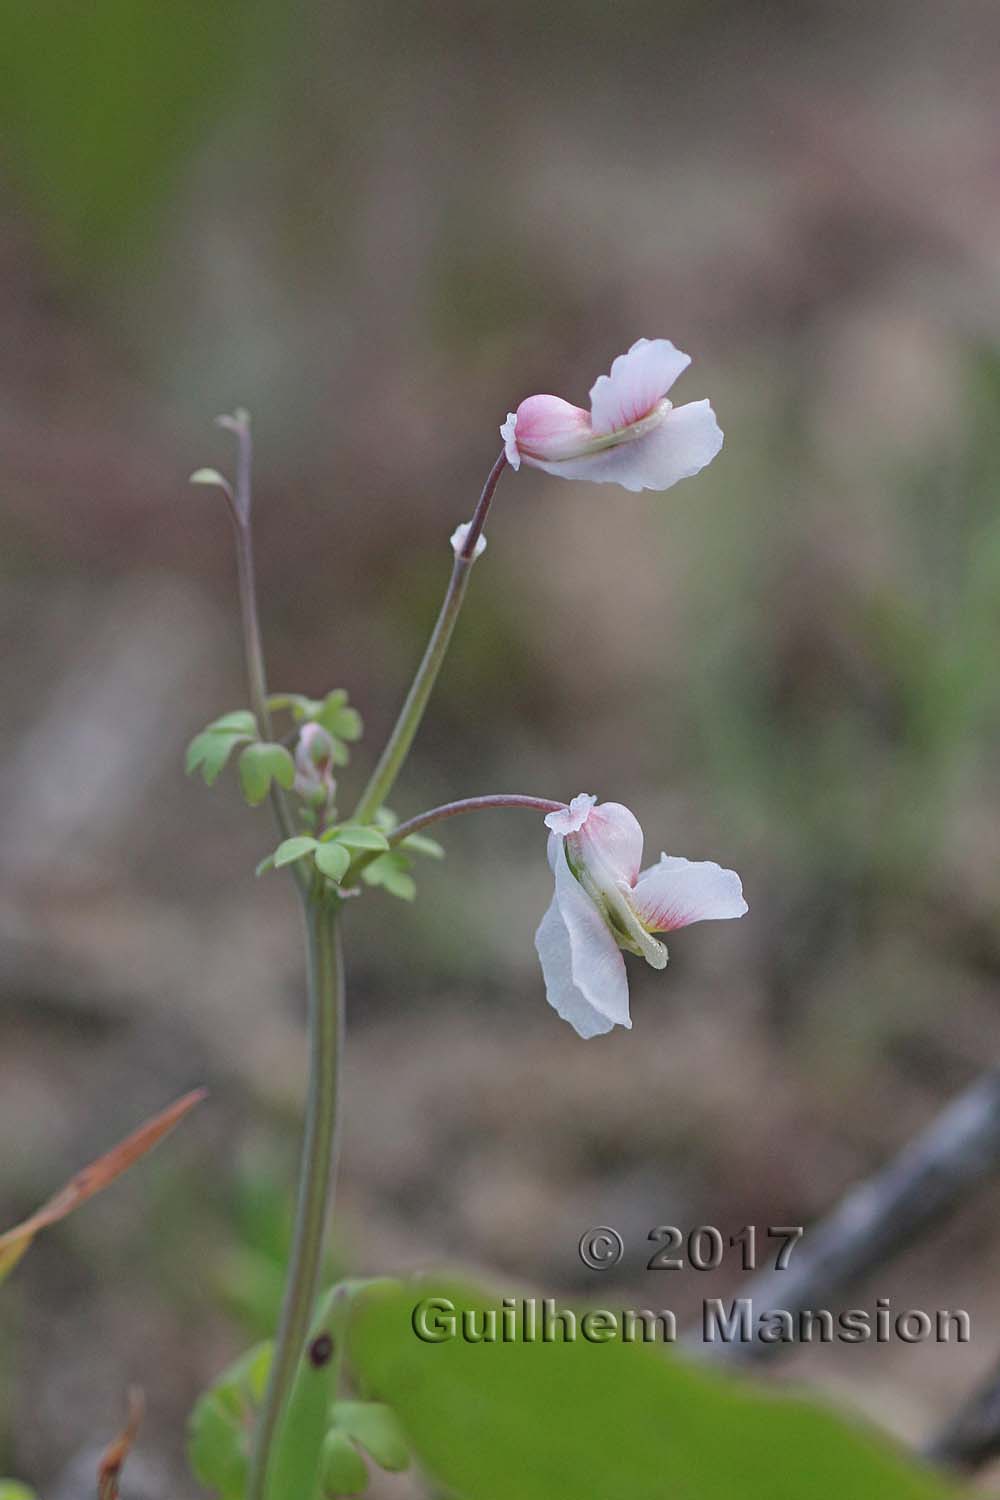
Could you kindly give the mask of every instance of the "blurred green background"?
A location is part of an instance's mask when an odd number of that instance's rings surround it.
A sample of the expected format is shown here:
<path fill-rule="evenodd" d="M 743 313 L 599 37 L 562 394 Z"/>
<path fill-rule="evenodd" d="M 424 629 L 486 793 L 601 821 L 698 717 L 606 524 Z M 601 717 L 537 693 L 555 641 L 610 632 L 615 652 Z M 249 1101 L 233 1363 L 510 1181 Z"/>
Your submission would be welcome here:
<path fill-rule="evenodd" d="M 736 1285 L 735 1267 L 660 1288 L 638 1269 L 653 1224 L 808 1222 L 895 1149 L 992 1056 L 1000 965 L 1000 676 L 1000 129 L 1000 18 L 993 0 L 771 3 L 371 4 L 218 0 L 9 0 L 1 6 L 0 479 L 3 537 L 0 780 L 0 1225 L 27 1212 L 86 1160 L 187 1087 L 207 1082 L 212 1098 L 153 1160 L 35 1247 L 0 1302 L 0 1468 L 68 1498 L 73 1464 L 117 1430 L 129 1380 L 148 1392 L 136 1494 L 187 1500 L 182 1425 L 196 1390 L 273 1318 L 287 1224 L 303 1066 L 300 947 L 292 892 L 251 872 L 274 842 L 267 815 L 181 776 L 183 744 L 208 717 L 244 702 L 228 525 L 218 497 L 185 484 L 193 467 L 232 461 L 212 416 L 244 403 L 256 418 L 259 576 L 274 688 L 348 687 L 369 728 L 347 782 L 390 726 L 448 577 L 450 530 L 470 513 L 509 407 L 538 389 L 576 400 L 636 336 L 667 336 L 695 357 L 676 399 L 713 398 L 727 444 L 709 471 L 662 497 L 568 484 L 526 471 L 504 479 L 458 636 L 395 809 L 493 789 L 627 801 L 659 848 L 738 868 L 752 909 L 745 922 L 680 933 L 665 976 L 631 965 L 635 1030 L 584 1045 L 546 1008 L 531 939 L 550 892 L 541 831 L 528 814 L 485 815 L 447 828 L 448 862 L 424 868 L 414 909 L 375 894 L 349 913 L 350 1058 L 337 1258 L 356 1271 L 465 1263 L 503 1288 L 688 1309 Z M 992 1294 L 997 1190 L 858 1293 L 972 1311 L 973 1345 L 816 1349 L 786 1366 L 911 1439 L 925 1434 L 995 1357 L 1000 1319 Z M 585 1273 L 574 1248 L 584 1228 L 614 1223 L 633 1250 L 615 1276 Z"/>

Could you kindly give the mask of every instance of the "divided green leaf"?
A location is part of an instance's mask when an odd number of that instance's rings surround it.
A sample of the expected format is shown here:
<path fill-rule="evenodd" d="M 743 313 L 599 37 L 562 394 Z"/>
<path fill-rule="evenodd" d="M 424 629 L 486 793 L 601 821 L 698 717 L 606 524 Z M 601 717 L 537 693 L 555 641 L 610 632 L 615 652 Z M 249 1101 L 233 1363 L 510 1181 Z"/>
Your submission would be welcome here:
<path fill-rule="evenodd" d="M 270 791 L 272 779 L 287 790 L 292 787 L 295 777 L 295 764 L 288 750 L 279 744 L 264 742 L 246 746 L 239 759 L 239 769 L 241 785 L 245 799 L 254 806 L 262 802 Z"/>
<path fill-rule="evenodd" d="M 212 786 L 236 747 L 247 742 L 249 736 L 242 732 L 224 732 L 208 729 L 193 738 L 188 746 L 185 757 L 185 768 L 188 775 L 199 769 L 206 784 Z"/>

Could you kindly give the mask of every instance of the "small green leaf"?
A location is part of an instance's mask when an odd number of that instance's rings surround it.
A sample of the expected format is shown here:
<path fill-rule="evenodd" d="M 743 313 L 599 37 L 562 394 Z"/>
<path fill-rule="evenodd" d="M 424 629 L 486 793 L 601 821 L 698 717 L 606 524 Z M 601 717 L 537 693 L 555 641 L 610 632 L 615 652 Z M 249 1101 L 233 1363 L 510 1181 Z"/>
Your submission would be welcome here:
<path fill-rule="evenodd" d="M 272 853 L 260 861 L 256 867 L 254 875 L 258 878 L 271 870 L 275 867 L 275 855 Z"/>
<path fill-rule="evenodd" d="M 417 832 L 405 838 L 399 847 L 409 852 L 437 859 L 444 858 L 445 852 L 442 846 L 436 841 Z"/>
<path fill-rule="evenodd" d="M 215 1387 L 203 1394 L 196 1403 L 189 1420 L 187 1449 L 189 1461 L 197 1480 L 219 1493 L 223 1500 L 242 1500 L 248 1469 L 248 1457 L 245 1447 L 245 1413 L 238 1399 L 234 1400 L 231 1392 Z"/>
<path fill-rule="evenodd" d="M 389 893 L 408 901 L 412 901 L 416 894 L 416 884 L 408 873 L 409 861 L 397 851 L 391 851 L 379 856 L 362 870 L 362 877 L 370 886 L 381 886 Z"/>
<path fill-rule="evenodd" d="M 291 789 L 295 776 L 295 764 L 288 750 L 278 744 L 265 742 L 250 745 L 242 752 L 239 762 L 240 779 L 244 797 L 250 805 L 257 805 L 265 799 L 274 780 L 287 789 Z"/>
<path fill-rule="evenodd" d="M 374 820 L 376 824 L 386 832 L 390 833 L 394 831 L 398 825 L 399 821 L 398 817 L 389 807 L 381 806 L 376 813 Z"/>
<path fill-rule="evenodd" d="M 347 741 L 359 740 L 363 732 L 362 720 L 358 711 L 347 704 L 347 693 L 341 688 L 328 694 L 312 716 L 333 735 Z"/>
<path fill-rule="evenodd" d="M 206 730 L 194 738 L 186 749 L 185 766 L 188 775 L 199 769 L 206 784 L 212 786 L 237 745 L 245 743 L 248 737 L 242 733 L 217 732 L 212 730 Z"/>
<path fill-rule="evenodd" d="M 15 1480 L 0 1479 L 0 1500 L 36 1500 L 36 1492 L 28 1487 Z"/>
<path fill-rule="evenodd" d="M 259 733 L 256 718 L 250 710 L 241 709 L 236 711 L 228 712 L 210 723 L 206 728 L 207 732 L 232 732 L 244 734 L 255 739 Z"/>
<path fill-rule="evenodd" d="M 293 837 L 283 841 L 274 852 L 274 868 L 281 868 L 300 859 L 319 847 L 316 839 L 310 836 L 303 835 Z"/>
<path fill-rule="evenodd" d="M 385 834 L 375 827 L 354 823 L 347 823 L 330 830 L 329 837 L 351 848 L 362 850 L 371 850 L 386 851 L 389 847 Z"/>
<path fill-rule="evenodd" d="M 410 1452 L 398 1420 L 390 1407 L 378 1402 L 342 1401 L 336 1403 L 333 1414 L 335 1427 L 341 1430 L 366 1451 L 381 1468 L 390 1472 L 402 1472 L 410 1465 Z"/>
<path fill-rule="evenodd" d="M 365 1464 L 347 1435 L 334 1427 L 327 1434 L 323 1445 L 321 1465 L 321 1492 L 322 1497 L 350 1496 L 362 1494 L 368 1487 L 368 1474 Z"/>
<path fill-rule="evenodd" d="M 339 843 L 320 844 L 316 849 L 314 857 L 317 868 L 330 879 L 339 883 L 351 864 L 351 857 L 347 847 Z"/>

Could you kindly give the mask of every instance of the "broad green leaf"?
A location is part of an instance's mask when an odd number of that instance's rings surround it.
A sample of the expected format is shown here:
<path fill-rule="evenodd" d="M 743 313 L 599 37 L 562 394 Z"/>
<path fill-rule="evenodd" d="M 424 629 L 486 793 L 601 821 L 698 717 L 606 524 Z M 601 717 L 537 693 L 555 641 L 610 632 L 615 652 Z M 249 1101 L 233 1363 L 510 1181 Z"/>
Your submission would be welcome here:
<path fill-rule="evenodd" d="M 405 838 L 399 847 L 405 851 L 441 860 L 445 855 L 444 849 L 436 840 L 419 833 L 415 833 Z"/>
<path fill-rule="evenodd" d="M 342 1336 L 342 1318 L 337 1316 L 338 1308 L 345 1304 L 345 1290 L 337 1285 L 326 1294 L 312 1323 L 304 1357 L 300 1359 L 285 1414 L 278 1429 L 265 1492 L 266 1500 L 312 1499 L 318 1492 L 321 1458 L 340 1364 L 336 1347 Z"/>
<path fill-rule="evenodd" d="M 295 764 L 288 750 L 280 744 L 264 742 L 249 745 L 242 752 L 239 761 L 239 774 L 244 797 L 251 806 L 259 805 L 267 796 L 273 780 L 286 789 L 292 788 L 295 777 Z"/>
<path fill-rule="evenodd" d="M 960 1493 L 949 1481 L 910 1460 L 879 1434 L 812 1401 L 757 1386 L 687 1361 L 674 1351 L 634 1342 L 587 1340 L 578 1329 L 575 1342 L 527 1342 L 517 1336 L 519 1307 L 514 1308 L 514 1341 L 503 1341 L 504 1309 L 497 1295 L 468 1286 L 422 1280 L 399 1293 L 359 1299 L 349 1350 L 366 1390 L 393 1407 L 414 1450 L 437 1485 L 471 1500 L 585 1500 L 877 1500 L 945 1500 Z M 460 1330 L 462 1309 L 472 1309 L 481 1334 L 487 1309 L 496 1321 L 497 1341 L 473 1342 L 457 1337 L 431 1343 L 418 1336 L 420 1307 L 437 1307 L 428 1327 L 450 1329 L 453 1308 Z M 604 1313 L 602 1329 L 621 1314 Z"/>
<path fill-rule="evenodd" d="M 257 878 L 275 868 L 275 856 L 273 852 L 260 861 L 256 867 L 255 874 Z"/>
<path fill-rule="evenodd" d="M 319 847 L 316 839 L 306 835 L 301 835 L 284 840 L 274 852 L 274 868 L 281 868 L 290 863 L 295 862 Z"/>
<path fill-rule="evenodd" d="M 320 1473 L 321 1477 L 320 1496 L 325 1497 L 350 1496 L 363 1494 L 368 1486 L 368 1473 L 364 1462 L 348 1436 L 335 1427 L 327 1433 L 322 1449 Z"/>
<path fill-rule="evenodd" d="M 319 844 L 315 851 L 315 864 L 322 874 L 339 884 L 350 865 L 351 857 L 348 848 L 339 843 Z"/>
<path fill-rule="evenodd" d="M 36 1492 L 27 1486 L 15 1480 L 0 1479 L 0 1500 L 36 1500 Z"/>
<path fill-rule="evenodd" d="M 376 827 L 354 823 L 346 823 L 329 831 L 329 838 L 354 849 L 386 851 L 389 847 L 385 834 Z"/>
<path fill-rule="evenodd" d="M 334 1425 L 367 1451 L 373 1460 L 386 1471 L 400 1472 L 408 1468 L 410 1463 L 410 1451 L 398 1420 L 391 1408 L 382 1403 L 357 1401 L 338 1401 L 333 1410 Z"/>

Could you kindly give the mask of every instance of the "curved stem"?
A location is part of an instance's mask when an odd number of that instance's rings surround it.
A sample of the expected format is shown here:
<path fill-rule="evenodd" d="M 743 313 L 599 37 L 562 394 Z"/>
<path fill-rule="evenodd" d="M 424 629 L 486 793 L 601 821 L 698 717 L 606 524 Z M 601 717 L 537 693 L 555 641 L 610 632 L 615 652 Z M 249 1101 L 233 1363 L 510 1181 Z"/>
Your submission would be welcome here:
<path fill-rule="evenodd" d="M 475 556 L 476 544 L 482 532 L 499 478 L 506 464 L 505 452 L 501 452 L 488 476 L 461 548 L 456 554 L 450 582 L 437 620 L 410 689 L 388 741 L 352 816 L 353 821 L 369 822 L 387 798 L 401 770 L 418 729 L 445 656 L 464 597 Z"/>
<path fill-rule="evenodd" d="M 436 822 L 456 816 L 491 808 L 524 807 L 544 814 L 566 809 L 567 803 L 518 794 L 487 794 L 440 805 L 414 817 L 399 825 L 388 837 L 390 847 L 399 844 L 410 835 Z"/>
<path fill-rule="evenodd" d="M 266 1392 L 256 1428 L 247 1500 L 265 1500 L 269 1461 L 285 1405 L 304 1349 L 320 1276 L 325 1233 L 334 1191 L 338 1137 L 338 1078 L 344 1026 L 344 983 L 337 907 L 315 896 L 307 901 L 310 1078 L 294 1239 L 283 1304 Z"/>

